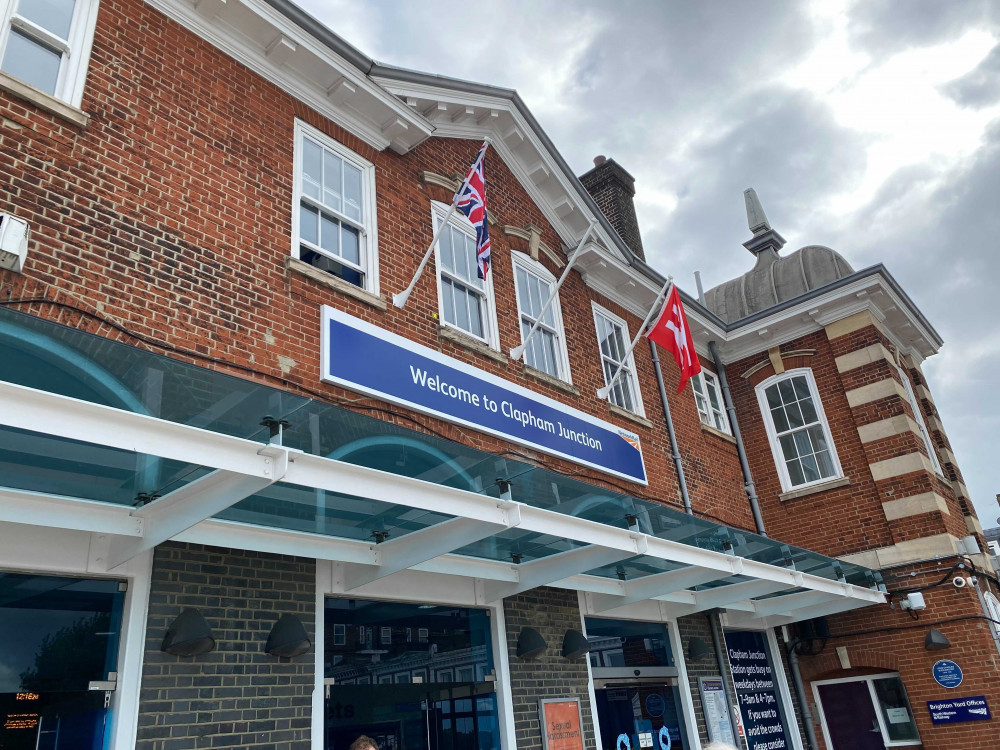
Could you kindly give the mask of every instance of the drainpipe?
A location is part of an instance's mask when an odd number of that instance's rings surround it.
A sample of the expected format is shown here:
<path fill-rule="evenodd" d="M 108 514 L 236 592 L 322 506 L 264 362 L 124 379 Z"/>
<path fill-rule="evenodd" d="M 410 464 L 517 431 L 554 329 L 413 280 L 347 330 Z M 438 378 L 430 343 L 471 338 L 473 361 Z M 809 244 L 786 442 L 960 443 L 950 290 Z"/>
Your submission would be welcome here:
<path fill-rule="evenodd" d="M 737 701 L 730 688 L 730 680 L 726 678 L 726 665 L 728 661 L 722 646 L 723 638 L 721 631 L 721 612 L 717 609 L 706 612 L 706 617 L 710 626 L 712 641 L 723 684 L 733 729 L 733 735 L 738 745 L 743 746 L 736 730 L 736 717 L 732 715 L 737 709 Z"/>
<path fill-rule="evenodd" d="M 650 338 L 649 342 L 655 374 L 660 395 L 670 443 L 672 456 L 676 471 L 683 505 L 686 513 L 692 516 L 693 512 L 687 488 L 685 477 L 669 406 L 656 345 Z"/>
<path fill-rule="evenodd" d="M 991 615 L 982 592 L 979 585 L 978 577 L 973 576 L 973 588 L 975 588 L 984 616 L 986 616 L 988 625 L 991 635 L 998 650 L 1000 653 L 1000 636 L 998 636 L 998 626 L 992 619 Z"/>
<path fill-rule="evenodd" d="M 750 468 L 748 462 L 742 437 L 724 365 L 720 355 L 715 340 L 708 342 L 709 349 L 713 359 L 723 392 L 723 398 L 735 440 L 744 481 L 744 486 L 751 508 L 757 533 L 762 536 L 767 537 L 764 523 L 761 513 Z"/>
<path fill-rule="evenodd" d="M 792 674 L 794 687 L 798 700 L 806 734 L 807 750 L 817 750 L 818 746 L 813 722 L 813 718 L 802 680 L 796 648 L 801 639 L 796 638 L 789 643 L 787 648 L 790 670 Z"/>

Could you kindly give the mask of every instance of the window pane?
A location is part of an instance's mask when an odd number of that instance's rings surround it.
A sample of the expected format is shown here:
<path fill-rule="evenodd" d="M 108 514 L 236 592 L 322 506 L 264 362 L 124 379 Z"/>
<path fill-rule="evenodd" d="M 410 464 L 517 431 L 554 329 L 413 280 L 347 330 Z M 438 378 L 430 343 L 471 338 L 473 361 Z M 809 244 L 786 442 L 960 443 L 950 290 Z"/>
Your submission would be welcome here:
<path fill-rule="evenodd" d="M 538 318 L 541 311 L 542 304 L 540 287 L 538 277 L 531 276 L 529 280 L 529 286 L 531 313 L 533 317 Z"/>
<path fill-rule="evenodd" d="M 704 394 L 704 387 L 702 383 L 703 374 L 698 374 L 693 377 L 691 381 L 694 391 L 699 394 Z"/>
<path fill-rule="evenodd" d="M 521 267 L 516 267 L 517 293 L 519 311 L 533 317 L 530 307 L 530 302 L 527 289 L 528 281 L 526 272 Z"/>
<path fill-rule="evenodd" d="M 806 379 L 802 376 L 797 376 L 790 379 L 797 398 L 801 400 L 806 399 L 810 399 L 811 397 Z"/>
<path fill-rule="evenodd" d="M 715 427 L 721 431 L 728 432 L 728 427 L 721 413 L 715 413 L 714 416 Z"/>
<path fill-rule="evenodd" d="M 481 298 L 477 295 L 470 291 L 468 294 L 469 312 L 470 326 L 469 331 L 480 338 L 484 337 L 481 304 Z"/>
<path fill-rule="evenodd" d="M 3 60 L 2 69 L 11 75 L 49 94 L 55 93 L 62 58 L 60 54 L 40 45 L 12 28 L 8 41 L 6 53 Z"/>
<path fill-rule="evenodd" d="M 542 366 L 539 368 L 551 375 L 557 376 L 555 338 L 549 331 L 539 331 L 535 334 L 539 339 L 539 347 L 542 352 Z"/>
<path fill-rule="evenodd" d="M 772 385 L 765 390 L 766 398 L 769 406 L 772 410 L 781 406 L 781 402 L 777 387 L 776 385 Z"/>
<path fill-rule="evenodd" d="M 343 167 L 344 171 L 344 214 L 350 218 L 360 222 L 362 219 L 362 208 L 361 171 L 352 165 L 344 163 Z"/>
<path fill-rule="evenodd" d="M 454 274 L 455 270 L 453 240 L 453 236 L 451 228 L 447 228 L 440 234 L 439 244 L 442 268 Z"/>
<path fill-rule="evenodd" d="M 470 326 L 469 319 L 468 291 L 460 285 L 454 283 L 455 297 L 455 311 L 456 317 L 455 324 L 462 329 L 468 331 Z"/>
<path fill-rule="evenodd" d="M 784 458 L 788 460 L 798 457 L 798 452 L 796 448 L 794 439 L 792 435 L 786 435 L 779 438 L 779 440 Z"/>
<path fill-rule="evenodd" d="M 315 245 L 319 245 L 318 222 L 319 216 L 316 210 L 303 203 L 301 206 L 299 228 L 300 238 Z"/>
<path fill-rule="evenodd" d="M 811 439 L 815 451 L 826 450 L 829 448 L 828 447 L 824 433 L 821 427 L 817 425 L 809 428 L 807 431 Z"/>
<path fill-rule="evenodd" d="M 799 460 L 794 460 L 786 462 L 791 485 L 794 486 L 804 484 L 806 481 L 803 474 Z"/>
<path fill-rule="evenodd" d="M 802 457 L 801 462 L 803 472 L 806 482 L 818 481 L 821 477 L 817 463 L 813 455 L 807 455 Z"/>
<path fill-rule="evenodd" d="M 336 276 L 358 287 L 364 287 L 364 274 L 345 265 L 337 259 L 326 254 L 311 250 L 303 246 L 300 250 L 300 258 L 305 262 L 319 269 Z"/>
<path fill-rule="evenodd" d="M 303 143 L 302 164 L 303 179 L 302 184 L 303 193 L 317 200 L 321 199 L 322 169 L 322 148 L 308 139 L 304 139 Z"/>
<path fill-rule="evenodd" d="M 783 408 L 780 406 L 771 410 L 771 413 L 775 428 L 775 430 L 779 433 L 785 432 L 790 428 Z"/>
<path fill-rule="evenodd" d="M 338 211 L 342 210 L 341 192 L 342 188 L 342 162 L 340 158 L 328 152 L 323 152 L 323 185 L 324 191 L 322 199 L 325 205 Z"/>
<path fill-rule="evenodd" d="M 800 411 L 798 403 L 793 403 L 786 405 L 785 410 L 788 420 L 791 429 L 802 427 L 804 424 L 801 411 Z"/>
<path fill-rule="evenodd" d="M 793 434 L 796 447 L 796 451 L 799 456 L 805 456 L 813 453 L 813 448 L 810 442 L 807 431 L 800 431 Z"/>
<path fill-rule="evenodd" d="M 789 380 L 783 380 L 777 384 L 779 393 L 783 402 L 788 404 L 796 400 L 792 386 Z"/>
<path fill-rule="evenodd" d="M 894 741 L 915 740 L 919 738 L 903 684 L 898 677 L 874 679 L 874 686 L 880 708 L 890 740 Z"/>
<path fill-rule="evenodd" d="M 833 463 L 829 451 L 818 451 L 815 457 L 819 466 L 820 472 L 823 477 L 829 477 L 835 474 Z"/>
<path fill-rule="evenodd" d="M 326 251 L 334 255 L 339 255 L 339 222 L 332 220 L 325 215 L 321 215 L 321 225 L 320 246 Z"/>
<path fill-rule="evenodd" d="M 341 256 L 345 259 L 356 264 L 360 264 L 360 254 L 359 235 L 358 230 L 343 224 L 341 227 Z"/>
<path fill-rule="evenodd" d="M 21 0 L 17 10 L 18 14 L 65 40 L 68 40 L 76 0 Z"/>
<path fill-rule="evenodd" d="M 599 345 L 601 350 L 602 355 L 610 357 L 611 355 L 610 333 L 607 322 L 600 316 L 595 316 L 595 321 L 597 329 Z"/>
<path fill-rule="evenodd" d="M 449 323 L 455 324 L 456 322 L 454 299 L 454 289 L 451 280 L 444 278 L 442 281 L 441 287 L 442 291 L 442 298 L 444 313 L 444 320 Z"/>
<path fill-rule="evenodd" d="M 817 413 L 815 409 L 811 397 L 800 401 L 798 405 L 801 409 L 801 411 L 805 424 L 810 424 L 819 421 Z"/>
<path fill-rule="evenodd" d="M 712 405 L 713 409 L 721 411 L 722 407 L 719 401 L 719 397 L 718 390 L 714 387 L 714 384 L 710 384 L 708 388 L 708 395 Z"/>

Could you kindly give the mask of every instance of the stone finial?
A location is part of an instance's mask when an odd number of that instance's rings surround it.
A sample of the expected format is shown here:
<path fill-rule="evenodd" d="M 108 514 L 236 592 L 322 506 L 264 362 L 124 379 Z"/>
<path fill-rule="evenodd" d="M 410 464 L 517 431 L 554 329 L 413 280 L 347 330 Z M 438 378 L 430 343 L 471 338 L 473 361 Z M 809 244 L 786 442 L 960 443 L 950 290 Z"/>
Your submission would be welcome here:
<path fill-rule="evenodd" d="M 744 193 L 749 230 L 756 236 L 761 233 L 771 229 L 771 227 L 765 214 L 755 190 L 752 188 L 747 188 Z"/>

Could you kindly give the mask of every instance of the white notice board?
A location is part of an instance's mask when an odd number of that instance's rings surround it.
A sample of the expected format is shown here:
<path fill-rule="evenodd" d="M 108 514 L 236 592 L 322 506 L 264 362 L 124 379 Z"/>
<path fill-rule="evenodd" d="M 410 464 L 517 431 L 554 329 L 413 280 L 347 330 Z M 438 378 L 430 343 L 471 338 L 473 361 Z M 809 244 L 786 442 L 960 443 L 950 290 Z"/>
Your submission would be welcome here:
<path fill-rule="evenodd" d="M 734 746 L 736 742 L 733 732 L 728 703 L 723 684 L 723 678 L 719 677 L 698 677 L 699 691 L 710 741 L 727 743 Z"/>

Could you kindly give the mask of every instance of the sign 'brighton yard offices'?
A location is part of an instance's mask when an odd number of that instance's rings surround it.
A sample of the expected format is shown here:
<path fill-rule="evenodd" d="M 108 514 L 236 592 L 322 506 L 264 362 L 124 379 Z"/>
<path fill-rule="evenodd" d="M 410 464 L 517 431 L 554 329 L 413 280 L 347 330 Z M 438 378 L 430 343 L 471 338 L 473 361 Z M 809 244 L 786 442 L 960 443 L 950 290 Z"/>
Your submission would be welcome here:
<path fill-rule="evenodd" d="M 637 435 L 370 324 L 333 308 L 324 307 L 322 326 L 322 380 L 374 396 L 453 422 L 467 426 L 620 477 L 644 484 L 648 483 L 639 439 Z"/>

